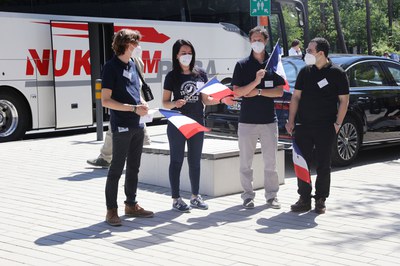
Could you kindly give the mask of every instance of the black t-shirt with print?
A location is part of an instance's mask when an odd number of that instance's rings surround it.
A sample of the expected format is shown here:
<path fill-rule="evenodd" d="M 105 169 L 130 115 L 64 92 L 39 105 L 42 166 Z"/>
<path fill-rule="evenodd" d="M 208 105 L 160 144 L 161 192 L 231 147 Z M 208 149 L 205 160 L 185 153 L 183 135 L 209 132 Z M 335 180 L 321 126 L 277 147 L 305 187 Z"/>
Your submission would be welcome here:
<path fill-rule="evenodd" d="M 202 119 L 204 115 L 204 106 L 202 101 L 200 92 L 196 93 L 191 97 L 189 98 L 197 88 L 197 85 L 201 85 L 207 82 L 207 76 L 204 70 L 199 68 L 195 68 L 192 74 L 179 74 L 175 75 L 172 71 L 167 74 L 165 78 L 164 85 L 164 89 L 172 92 L 173 96 L 173 101 L 183 99 L 188 102 L 180 108 L 173 108 L 173 110 L 179 111 L 183 114 L 196 120 Z"/>
<path fill-rule="evenodd" d="M 319 70 L 315 65 L 307 66 L 300 70 L 295 85 L 295 89 L 302 91 L 296 118 L 296 123 L 307 125 L 315 126 L 333 124 L 336 120 L 339 100 L 338 96 L 349 94 L 349 84 L 347 76 L 344 70 L 340 67 L 331 63 Z"/>

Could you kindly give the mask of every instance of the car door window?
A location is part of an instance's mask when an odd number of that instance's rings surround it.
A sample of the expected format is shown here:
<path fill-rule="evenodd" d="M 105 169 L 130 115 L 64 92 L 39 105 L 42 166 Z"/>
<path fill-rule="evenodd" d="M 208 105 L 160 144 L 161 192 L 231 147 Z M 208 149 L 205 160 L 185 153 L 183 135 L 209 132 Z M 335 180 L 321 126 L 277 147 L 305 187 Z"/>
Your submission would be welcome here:
<path fill-rule="evenodd" d="M 387 66 L 389 71 L 391 74 L 394 80 L 399 87 L 400 85 L 400 66 L 393 64 L 391 64 Z"/>
<path fill-rule="evenodd" d="M 347 72 L 350 82 L 350 87 L 382 86 L 386 84 L 384 73 L 381 69 L 378 64 L 374 64 L 369 62 L 361 63 L 355 65 Z"/>

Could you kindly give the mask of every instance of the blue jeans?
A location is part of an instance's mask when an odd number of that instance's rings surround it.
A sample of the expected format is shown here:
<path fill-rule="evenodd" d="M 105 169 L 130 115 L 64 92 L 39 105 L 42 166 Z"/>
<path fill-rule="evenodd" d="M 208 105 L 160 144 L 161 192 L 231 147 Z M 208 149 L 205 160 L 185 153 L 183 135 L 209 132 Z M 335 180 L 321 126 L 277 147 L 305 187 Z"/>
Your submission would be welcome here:
<path fill-rule="evenodd" d="M 169 142 L 170 150 L 170 154 L 169 177 L 172 194 L 172 198 L 180 198 L 180 176 L 182 165 L 184 160 L 185 148 L 185 143 L 187 143 L 187 157 L 189 169 L 189 175 L 191 186 L 191 190 L 192 194 L 197 195 L 199 194 L 200 172 L 200 164 L 203 144 L 204 136 L 204 132 L 200 132 L 196 134 L 187 140 L 179 130 L 172 124 L 168 122 L 167 130 L 167 134 Z"/>
<path fill-rule="evenodd" d="M 125 177 L 124 192 L 125 190 L 126 199 L 125 203 L 128 205 L 132 205 L 136 204 L 136 196 L 138 180 L 138 176 L 143 146 L 144 133 L 143 128 L 131 128 L 126 132 L 113 132 L 112 137 L 112 159 L 107 178 L 105 191 L 106 197 L 106 205 L 108 209 L 116 208 L 118 207 L 117 202 L 118 186 L 119 180 L 121 176 L 126 162 L 127 162 Z"/>

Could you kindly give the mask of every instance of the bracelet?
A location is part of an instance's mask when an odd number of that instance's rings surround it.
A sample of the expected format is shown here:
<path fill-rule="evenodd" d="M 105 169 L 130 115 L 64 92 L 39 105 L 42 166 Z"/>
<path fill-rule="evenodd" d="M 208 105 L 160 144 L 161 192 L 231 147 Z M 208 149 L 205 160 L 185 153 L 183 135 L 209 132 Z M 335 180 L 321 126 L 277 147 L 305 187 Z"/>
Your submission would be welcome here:
<path fill-rule="evenodd" d="M 134 104 L 132 111 L 132 112 L 136 113 L 137 108 Z"/>
<path fill-rule="evenodd" d="M 335 124 L 340 127 L 342 125 L 336 122 L 333 124 Z"/>

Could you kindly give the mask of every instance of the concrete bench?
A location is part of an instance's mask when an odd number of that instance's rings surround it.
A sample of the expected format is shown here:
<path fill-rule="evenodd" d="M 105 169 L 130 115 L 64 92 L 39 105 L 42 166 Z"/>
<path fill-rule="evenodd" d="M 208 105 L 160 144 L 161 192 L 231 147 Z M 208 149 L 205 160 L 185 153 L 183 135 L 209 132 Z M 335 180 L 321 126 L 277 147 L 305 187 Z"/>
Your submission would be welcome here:
<path fill-rule="evenodd" d="M 206 137 L 204 141 L 201 163 L 200 194 L 212 196 L 219 196 L 242 192 L 239 174 L 239 152 L 237 140 L 233 140 L 219 139 Z M 157 127 L 159 128 L 148 127 L 152 142 L 151 145 L 144 146 L 139 176 L 139 182 L 166 187 L 170 187 L 168 173 L 170 157 L 169 156 L 169 146 L 165 127 Z M 253 170 L 254 178 L 253 185 L 255 189 L 263 188 L 263 162 L 260 147 L 258 143 L 253 162 Z M 190 182 L 189 180 L 186 154 L 181 172 L 181 179 L 180 186 L 181 190 L 190 192 Z M 278 154 L 277 165 L 280 184 L 284 184 L 284 157 L 283 145 L 278 145 Z"/>

